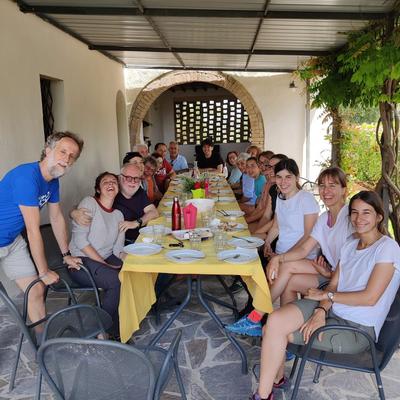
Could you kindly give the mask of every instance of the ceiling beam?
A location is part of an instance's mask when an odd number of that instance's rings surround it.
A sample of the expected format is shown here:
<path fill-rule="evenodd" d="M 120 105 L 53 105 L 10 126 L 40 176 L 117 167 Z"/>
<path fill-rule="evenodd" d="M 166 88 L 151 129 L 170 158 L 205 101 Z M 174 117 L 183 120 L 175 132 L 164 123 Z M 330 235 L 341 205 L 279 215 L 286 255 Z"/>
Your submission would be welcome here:
<path fill-rule="evenodd" d="M 257 68 L 245 70 L 244 68 L 232 68 L 204 67 L 187 67 L 184 69 L 178 66 L 149 66 L 131 65 L 127 64 L 127 68 L 141 69 L 158 70 L 163 70 L 167 71 L 172 70 L 192 71 L 190 70 L 199 71 L 210 71 L 233 72 L 246 72 L 250 73 L 253 72 L 276 73 L 292 73 L 296 70 L 292 68 Z"/>
<path fill-rule="evenodd" d="M 93 44 L 88 47 L 92 50 L 113 51 L 149 52 L 154 53 L 168 53 L 172 51 L 177 53 L 196 54 L 216 54 L 239 55 L 246 55 L 250 54 L 250 50 L 246 49 L 220 49 L 198 48 L 170 48 L 172 49 L 165 48 L 143 47 L 130 46 L 110 45 L 99 45 Z M 331 52 L 322 50 L 289 50 L 277 49 L 279 50 L 271 49 L 254 49 L 251 54 L 256 55 L 270 55 L 315 56 L 323 56 L 331 54 Z"/>
<path fill-rule="evenodd" d="M 59 14 L 78 15 L 85 15 L 92 16 L 96 15 L 109 16 L 137 16 L 160 17 L 191 17 L 208 18 L 212 17 L 221 18 L 264 18 L 264 10 L 225 10 L 191 9 L 159 8 L 147 8 L 142 12 L 139 7 L 101 7 L 69 6 L 29 5 L 22 1 L 17 0 L 20 10 L 25 13 Z M 344 12 L 322 11 L 283 11 L 276 10 L 269 11 L 265 18 L 270 19 L 287 19 L 338 20 L 371 20 L 382 19 L 386 17 L 388 13 L 378 12 Z"/>
<path fill-rule="evenodd" d="M 141 13 L 141 14 L 146 20 L 160 39 L 164 45 L 172 54 L 174 56 L 181 66 L 185 68 L 185 65 L 182 59 L 179 54 L 173 50 L 167 39 L 163 34 L 157 25 L 154 21 L 150 16 L 145 15 L 145 11 L 146 11 L 142 4 L 140 0 L 136 0 L 136 2 Z"/>
<path fill-rule="evenodd" d="M 255 47 L 262 25 L 267 14 L 269 5 L 271 0 L 266 0 L 264 6 L 263 11 L 263 15 L 260 19 L 255 33 L 251 47 L 248 55 L 244 69 L 247 69 L 248 66 L 252 55 L 254 51 Z"/>

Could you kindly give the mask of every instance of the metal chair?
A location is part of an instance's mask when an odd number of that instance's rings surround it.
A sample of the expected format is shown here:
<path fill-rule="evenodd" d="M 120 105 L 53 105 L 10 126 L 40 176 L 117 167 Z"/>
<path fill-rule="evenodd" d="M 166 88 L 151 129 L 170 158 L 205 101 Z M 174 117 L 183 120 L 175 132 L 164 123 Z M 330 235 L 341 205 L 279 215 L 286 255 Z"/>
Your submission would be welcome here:
<path fill-rule="evenodd" d="M 127 399 L 144 400 L 158 400 L 170 377 L 181 335 L 180 330 L 173 340 L 168 350 L 146 347 L 141 350 L 131 346 L 109 341 L 73 339 L 52 339 L 43 343 L 38 352 L 38 361 L 42 372 L 56 396 L 60 400 L 99 400 L 106 399 L 123 400 Z M 162 355 L 161 362 L 154 363 L 154 354 Z M 183 391 L 182 398 L 186 399 Z"/>
<path fill-rule="evenodd" d="M 110 328 L 112 322 L 111 318 L 105 311 L 95 307 L 87 305 L 75 305 L 59 311 L 52 315 L 47 315 L 42 319 L 34 323 L 29 323 L 27 317 L 27 309 L 30 289 L 37 284 L 41 283 L 41 279 L 37 279 L 30 284 L 24 294 L 24 298 L 22 314 L 8 295 L 3 285 L 0 282 L 0 298 L 6 306 L 12 317 L 17 324 L 21 332 L 18 343 L 16 355 L 11 374 L 9 385 L 9 393 L 13 390 L 24 338 L 26 338 L 28 344 L 36 355 L 39 343 L 37 341 L 33 328 L 43 323 L 46 323 L 43 334 L 44 338 L 63 336 L 70 336 L 95 337 L 99 334 L 104 333 L 104 329 Z M 35 399 L 40 399 L 41 377 L 39 372 L 37 380 Z M 65 281 L 64 283 L 68 290 L 68 285 Z"/>
<path fill-rule="evenodd" d="M 384 400 L 385 396 L 380 372 L 384 369 L 390 360 L 394 352 L 398 349 L 400 341 L 400 289 L 399 289 L 382 328 L 377 343 L 366 333 L 356 328 L 336 325 L 327 325 L 316 330 L 312 335 L 307 346 L 301 346 L 290 344 L 287 349 L 295 354 L 296 358 L 291 371 L 290 380 L 294 377 L 299 359 L 301 358 L 300 364 L 291 398 L 292 400 L 296 399 L 299 387 L 304 370 L 305 364 L 308 361 L 318 364 L 313 382 L 317 384 L 322 365 L 346 369 L 374 374 L 376 379 L 380 399 Z M 319 333 L 332 329 L 337 330 L 348 330 L 360 333 L 365 336 L 370 345 L 368 349 L 358 354 L 340 354 L 316 350 L 312 348 L 313 343 L 317 340 Z"/>
<path fill-rule="evenodd" d="M 93 292 L 95 296 L 97 306 L 101 308 L 101 303 L 98 289 L 90 272 L 85 266 L 81 266 L 81 268 L 88 276 L 91 285 L 86 287 L 81 286 L 72 280 L 69 274 L 67 266 L 63 263 L 63 259 L 59 249 L 58 244 L 50 224 L 45 224 L 40 227 L 41 234 L 43 239 L 45 253 L 48 265 L 50 269 L 57 272 L 62 280 L 58 283 L 50 286 L 50 289 L 56 292 L 69 294 L 69 290 L 63 282 L 67 282 L 69 287 L 73 293 Z M 72 304 L 70 295 L 68 301 L 68 305 Z"/>

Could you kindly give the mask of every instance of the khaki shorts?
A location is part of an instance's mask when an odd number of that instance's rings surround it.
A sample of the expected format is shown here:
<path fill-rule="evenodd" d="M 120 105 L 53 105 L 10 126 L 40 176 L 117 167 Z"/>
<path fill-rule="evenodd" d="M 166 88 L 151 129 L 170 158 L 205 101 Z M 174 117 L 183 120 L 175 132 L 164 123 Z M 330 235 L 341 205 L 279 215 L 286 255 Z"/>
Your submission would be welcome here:
<path fill-rule="evenodd" d="M 10 245 L 4 247 L 0 247 L 0 267 L 8 278 L 13 281 L 19 279 L 37 276 L 37 271 L 30 256 L 27 245 L 27 244 L 20 234 Z"/>
<path fill-rule="evenodd" d="M 352 354 L 357 354 L 369 348 L 369 343 L 365 336 L 358 332 L 337 330 L 330 330 L 323 333 L 322 341 L 316 340 L 314 341 L 313 348 L 318 350 L 327 351 L 335 353 Z M 354 327 L 358 328 L 369 334 L 374 341 L 375 339 L 375 335 L 374 328 L 361 325 L 337 316 L 330 310 L 326 321 L 326 325 L 340 325 Z M 312 316 L 315 309 L 319 304 L 319 302 L 307 299 L 302 299 L 291 303 L 299 308 L 303 315 L 305 322 Z M 293 343 L 299 345 L 304 345 L 303 335 L 298 330 L 292 334 L 294 338 Z"/>

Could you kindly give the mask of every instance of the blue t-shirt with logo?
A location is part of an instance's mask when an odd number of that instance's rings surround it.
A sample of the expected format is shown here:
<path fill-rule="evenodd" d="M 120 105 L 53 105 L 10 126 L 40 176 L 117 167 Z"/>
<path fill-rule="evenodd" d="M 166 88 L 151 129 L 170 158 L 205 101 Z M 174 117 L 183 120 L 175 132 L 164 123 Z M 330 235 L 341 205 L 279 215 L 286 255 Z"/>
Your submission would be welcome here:
<path fill-rule="evenodd" d="M 55 203 L 59 203 L 59 183 L 58 179 L 54 179 L 48 182 L 42 176 L 38 162 L 23 164 L 18 166 L 7 173 L 0 182 L 0 247 L 6 246 L 12 243 L 25 227 L 24 220 L 21 212 L 19 206 L 28 206 L 41 208 L 48 202 Z"/>

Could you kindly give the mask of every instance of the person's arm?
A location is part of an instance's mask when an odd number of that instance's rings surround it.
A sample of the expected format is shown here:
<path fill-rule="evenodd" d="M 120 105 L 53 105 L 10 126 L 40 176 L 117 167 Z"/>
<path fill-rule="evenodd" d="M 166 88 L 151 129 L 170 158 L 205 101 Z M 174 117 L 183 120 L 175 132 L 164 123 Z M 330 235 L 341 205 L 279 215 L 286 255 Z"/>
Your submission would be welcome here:
<path fill-rule="evenodd" d="M 50 203 L 49 201 L 48 205 L 49 213 L 49 217 L 52 228 L 54 234 L 60 249 L 61 253 L 65 253 L 69 251 L 68 242 L 68 238 L 67 229 L 64 217 L 60 207 L 60 203 Z M 82 262 L 80 258 L 74 257 L 68 255 L 63 257 L 63 262 L 70 267 L 79 269 L 79 266 Z"/>
<path fill-rule="evenodd" d="M 73 221 L 80 225 L 84 226 L 88 226 L 90 225 L 92 220 L 92 216 L 90 210 L 86 208 L 79 208 L 75 207 L 70 211 L 69 216 Z"/>
<path fill-rule="evenodd" d="M 268 276 L 277 278 L 279 273 L 279 268 L 281 263 L 300 260 L 306 257 L 315 246 L 317 242 L 313 237 L 309 236 L 303 243 L 298 246 L 293 247 L 292 249 L 285 253 L 273 256 L 268 263 L 267 268 L 266 266 Z"/>
<path fill-rule="evenodd" d="M 272 255 L 271 243 L 278 237 L 279 233 L 279 227 L 276 215 L 275 215 L 272 226 L 271 227 L 268 232 L 267 236 L 265 240 L 264 251 L 264 256 L 268 256 Z"/>
<path fill-rule="evenodd" d="M 246 222 L 249 223 L 257 221 L 261 219 L 265 212 L 267 207 L 272 204 L 271 203 L 271 199 L 267 189 L 267 192 L 264 187 L 263 194 L 259 203 L 258 204 L 256 209 L 247 217 L 246 218 Z M 265 195 L 264 193 L 268 193 Z M 272 210 L 272 205 L 271 208 Z"/>
<path fill-rule="evenodd" d="M 27 234 L 30 250 L 39 275 L 44 284 L 49 285 L 56 283 L 59 279 L 58 274 L 49 269 L 45 255 L 43 240 L 40 231 L 40 212 L 38 207 L 19 205 L 25 223 Z"/>
<path fill-rule="evenodd" d="M 334 290 L 330 287 L 324 290 L 313 289 L 309 289 L 308 294 L 306 297 L 312 300 L 323 301 L 327 302 L 329 299 L 327 295 L 328 292 L 333 292 L 334 294 L 333 302 L 353 306 L 374 306 L 380 298 L 388 286 L 393 276 L 395 269 L 393 263 L 376 263 L 367 284 L 363 290 L 350 292 L 335 292 L 336 288 Z"/>
<path fill-rule="evenodd" d="M 141 216 L 142 221 L 142 225 L 146 225 L 149 221 L 155 219 L 159 217 L 159 214 L 156 208 L 153 204 L 149 204 L 143 209 L 144 213 L 142 217 Z M 135 229 L 139 227 L 139 223 L 135 220 L 133 221 L 124 221 L 120 222 L 120 230 L 121 232 L 125 232 L 129 229 Z"/>

